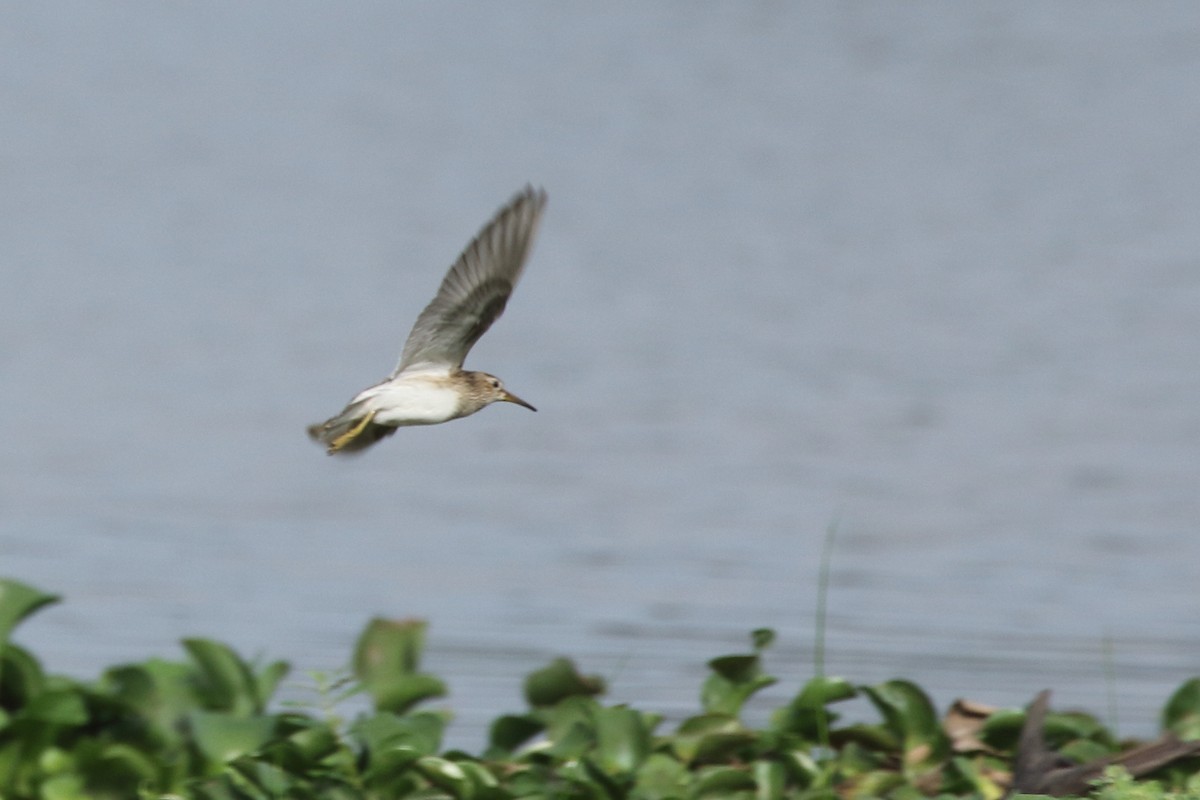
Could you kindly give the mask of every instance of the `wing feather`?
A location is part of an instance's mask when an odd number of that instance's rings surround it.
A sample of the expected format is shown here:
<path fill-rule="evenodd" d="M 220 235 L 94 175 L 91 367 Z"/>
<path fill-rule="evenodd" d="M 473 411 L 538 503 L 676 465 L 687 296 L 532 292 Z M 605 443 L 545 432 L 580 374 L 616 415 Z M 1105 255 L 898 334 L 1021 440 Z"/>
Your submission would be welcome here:
<path fill-rule="evenodd" d="M 527 186 L 499 211 L 467 247 L 445 276 L 435 297 L 420 314 L 405 343 L 400 360 L 391 377 L 411 368 L 438 367 L 459 368 L 470 349 L 501 314 L 521 274 L 535 236 L 537 227 L 546 199 L 545 191 Z"/>

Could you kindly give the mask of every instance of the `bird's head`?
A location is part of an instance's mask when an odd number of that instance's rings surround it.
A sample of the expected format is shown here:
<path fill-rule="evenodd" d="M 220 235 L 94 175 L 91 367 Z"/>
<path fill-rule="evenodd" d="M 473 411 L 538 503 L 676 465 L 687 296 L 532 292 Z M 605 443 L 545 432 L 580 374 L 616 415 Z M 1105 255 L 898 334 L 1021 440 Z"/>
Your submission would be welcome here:
<path fill-rule="evenodd" d="M 472 377 L 472 382 L 477 394 L 483 405 L 498 402 L 507 402 L 516 404 L 534 411 L 538 410 L 529 403 L 513 394 L 506 389 L 500 379 L 490 374 L 481 372 L 473 372 Z"/>

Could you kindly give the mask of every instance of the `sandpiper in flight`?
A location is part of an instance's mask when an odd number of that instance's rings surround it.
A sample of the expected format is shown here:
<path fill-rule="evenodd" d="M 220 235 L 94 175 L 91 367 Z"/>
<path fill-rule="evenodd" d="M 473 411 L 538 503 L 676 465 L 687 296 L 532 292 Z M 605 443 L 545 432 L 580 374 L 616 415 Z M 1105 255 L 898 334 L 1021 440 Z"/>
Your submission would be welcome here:
<path fill-rule="evenodd" d="M 461 369 L 466 354 L 504 310 L 507 301 L 522 272 L 546 199 L 545 191 L 527 186 L 493 217 L 468 246 L 444 278 L 436 296 L 420 314 L 405 342 L 399 364 L 387 379 L 358 393 L 338 415 L 308 428 L 309 436 L 325 445 L 329 454 L 359 452 L 393 433 L 399 426 L 436 424 L 472 414 L 495 401 L 507 401 L 536 411 L 533 406 L 507 391 L 499 379 L 487 373 Z"/>

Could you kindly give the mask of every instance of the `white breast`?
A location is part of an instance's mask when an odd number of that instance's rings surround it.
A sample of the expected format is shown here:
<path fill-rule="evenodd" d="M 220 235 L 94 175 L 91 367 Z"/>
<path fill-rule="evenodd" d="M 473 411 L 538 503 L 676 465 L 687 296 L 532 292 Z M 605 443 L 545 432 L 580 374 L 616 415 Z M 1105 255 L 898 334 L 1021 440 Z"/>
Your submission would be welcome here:
<path fill-rule="evenodd" d="M 453 390 L 443 375 L 403 375 L 365 391 L 361 395 L 364 399 L 370 394 L 369 407 L 376 411 L 375 422 L 391 426 L 434 424 L 447 421 L 458 416 L 461 405 L 459 394 Z"/>

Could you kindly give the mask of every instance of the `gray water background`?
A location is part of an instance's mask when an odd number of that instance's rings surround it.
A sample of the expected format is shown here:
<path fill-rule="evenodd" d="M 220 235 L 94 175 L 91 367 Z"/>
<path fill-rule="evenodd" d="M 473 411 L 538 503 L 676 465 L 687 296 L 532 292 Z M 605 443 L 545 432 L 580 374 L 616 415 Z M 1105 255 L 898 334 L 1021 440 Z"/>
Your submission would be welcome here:
<path fill-rule="evenodd" d="M 431 620 L 427 665 L 451 683 L 452 742 L 477 747 L 493 714 L 521 708 L 521 677 L 559 653 L 610 679 L 610 696 L 676 717 L 693 708 L 707 657 L 745 649 L 752 627 L 779 630 L 767 668 L 785 679 L 760 703 L 760 714 L 811 676 L 818 559 L 827 528 L 837 525 L 829 599 L 828 670 L 862 683 L 907 676 L 944 704 L 958 696 L 1015 706 L 1049 686 L 1057 703 L 1116 716 L 1122 734 L 1149 734 L 1171 689 L 1200 671 L 1200 18 L 1194 3 L 547 3 L 4 3 L 0 17 L 0 573 L 66 596 L 17 631 L 51 670 L 87 678 L 117 662 L 180 655 L 179 638 L 205 635 L 306 670 L 339 668 L 371 614 Z M 327 459 L 302 432 L 391 369 L 407 329 L 458 252 L 490 214 L 527 180 L 546 187 L 551 199 L 531 265 L 507 313 L 468 357 L 539 407 L 537 415 L 506 405 L 448 425 L 404 431 L 358 460 Z"/>

